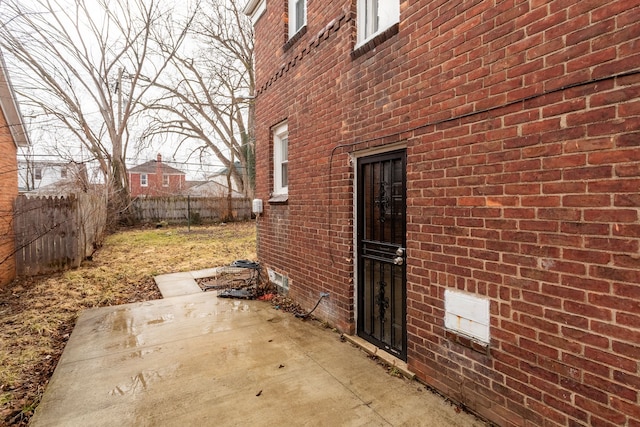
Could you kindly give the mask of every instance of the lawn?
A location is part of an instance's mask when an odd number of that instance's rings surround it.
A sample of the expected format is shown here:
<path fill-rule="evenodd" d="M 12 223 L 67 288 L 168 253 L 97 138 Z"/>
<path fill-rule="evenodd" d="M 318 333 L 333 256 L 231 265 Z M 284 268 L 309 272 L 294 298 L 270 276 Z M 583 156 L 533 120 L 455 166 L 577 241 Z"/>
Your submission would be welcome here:
<path fill-rule="evenodd" d="M 52 275 L 18 280 L 0 292 L 0 425 L 26 425 L 41 397 L 67 341 L 80 312 L 87 308 L 129 303 L 162 298 L 153 280 L 155 275 L 227 265 L 235 259 L 255 259 L 256 234 L 253 222 L 193 227 L 173 227 L 123 230 L 106 238 L 103 246 L 78 269 Z"/>

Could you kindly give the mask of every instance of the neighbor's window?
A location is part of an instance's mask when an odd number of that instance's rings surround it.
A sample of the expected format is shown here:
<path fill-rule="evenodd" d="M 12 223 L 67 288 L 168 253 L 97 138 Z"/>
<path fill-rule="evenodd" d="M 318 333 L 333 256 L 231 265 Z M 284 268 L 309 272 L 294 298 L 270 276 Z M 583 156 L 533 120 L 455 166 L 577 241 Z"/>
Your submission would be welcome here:
<path fill-rule="evenodd" d="M 42 168 L 36 168 L 35 171 L 35 179 L 37 180 L 41 180 L 42 178 Z"/>
<path fill-rule="evenodd" d="M 288 35 L 291 39 L 306 23 L 306 0 L 288 0 Z"/>
<path fill-rule="evenodd" d="M 288 194 L 288 127 L 286 123 L 277 126 L 274 130 L 274 194 Z"/>
<path fill-rule="evenodd" d="M 61 171 L 61 178 L 67 178 L 68 174 L 68 172 L 67 168 L 62 168 Z"/>
<path fill-rule="evenodd" d="M 399 21 L 399 0 L 358 0 L 357 16 L 358 34 L 358 44 L 362 44 L 393 25 Z"/>
<path fill-rule="evenodd" d="M 148 186 L 148 178 L 147 174 L 141 174 L 140 177 L 140 184 L 143 188 L 144 187 Z"/>
<path fill-rule="evenodd" d="M 163 185 L 164 187 L 168 187 L 169 185 L 169 175 L 167 174 L 163 174 Z"/>

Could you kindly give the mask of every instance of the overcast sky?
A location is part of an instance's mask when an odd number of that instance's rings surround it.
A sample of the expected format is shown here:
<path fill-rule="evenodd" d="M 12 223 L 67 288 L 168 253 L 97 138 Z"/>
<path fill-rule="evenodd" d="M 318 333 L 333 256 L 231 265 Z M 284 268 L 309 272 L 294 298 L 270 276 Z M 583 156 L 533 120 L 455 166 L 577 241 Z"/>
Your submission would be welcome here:
<path fill-rule="evenodd" d="M 202 159 L 200 151 L 192 152 L 202 143 L 198 142 L 190 144 L 186 143 L 179 147 L 176 137 L 167 136 L 164 140 L 157 138 L 147 142 L 148 146 L 139 151 L 139 152 L 131 147 L 127 154 L 127 165 L 131 167 L 149 160 L 156 158 L 157 154 L 161 154 L 164 161 L 185 172 L 189 180 L 202 180 L 207 173 L 219 170 L 222 166 L 214 156 L 208 155 Z M 84 161 L 90 157 L 68 130 L 57 129 L 39 117 L 34 117 L 32 108 L 22 103 L 21 108 L 33 144 L 31 155 L 37 160 L 63 161 L 72 158 L 77 161 Z M 12 76 L 16 88 L 20 85 L 19 76 L 12 73 L 12 68 L 18 67 L 8 56 L 7 60 L 9 72 Z M 190 0 L 164 0 L 184 10 Z M 131 123 L 132 136 L 145 125 L 143 123 Z M 62 6 L 65 2 L 70 5 L 72 0 L 57 0 Z M 21 0 L 26 4 L 31 4 L 31 0 Z M 134 145 L 134 135 L 130 146 Z M 0 0 L 0 7 L 4 1 Z M 88 0 L 89 3 L 96 0 Z"/>

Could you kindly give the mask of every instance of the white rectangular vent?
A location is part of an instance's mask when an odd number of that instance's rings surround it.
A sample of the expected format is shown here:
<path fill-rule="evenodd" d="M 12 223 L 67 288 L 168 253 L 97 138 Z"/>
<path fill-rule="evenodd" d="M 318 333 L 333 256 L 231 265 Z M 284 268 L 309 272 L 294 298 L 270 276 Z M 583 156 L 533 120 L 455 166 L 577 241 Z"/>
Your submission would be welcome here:
<path fill-rule="evenodd" d="M 488 344 L 490 340 L 490 322 L 489 299 L 454 290 L 448 290 L 445 290 L 445 327 L 450 330 L 467 336 Z"/>
<path fill-rule="evenodd" d="M 289 290 L 289 282 L 288 277 L 282 274 L 278 273 L 271 269 L 267 268 L 268 278 L 269 276 L 269 281 L 275 285 L 280 293 L 287 294 Z"/>

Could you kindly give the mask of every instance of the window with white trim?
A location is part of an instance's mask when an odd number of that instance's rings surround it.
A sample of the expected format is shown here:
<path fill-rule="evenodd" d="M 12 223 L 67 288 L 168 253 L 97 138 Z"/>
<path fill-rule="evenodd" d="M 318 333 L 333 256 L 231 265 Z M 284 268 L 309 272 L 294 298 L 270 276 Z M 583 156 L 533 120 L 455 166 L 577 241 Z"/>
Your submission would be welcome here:
<path fill-rule="evenodd" d="M 148 178 L 147 174 L 141 174 L 140 177 L 140 183 L 141 187 L 147 187 L 148 185 Z"/>
<path fill-rule="evenodd" d="M 164 187 L 168 187 L 169 185 L 169 175 L 167 174 L 163 174 L 162 179 L 163 177 L 163 185 Z"/>
<path fill-rule="evenodd" d="M 276 127 L 273 132 L 274 156 L 274 186 L 273 193 L 279 195 L 288 194 L 288 125 L 285 123 Z"/>
<path fill-rule="evenodd" d="M 306 6 L 307 0 L 288 0 L 288 34 L 289 38 L 291 38 L 306 25 Z"/>
<path fill-rule="evenodd" d="M 358 45 L 360 45 L 384 31 L 393 25 L 399 22 L 399 17 L 400 13 L 399 6 L 399 0 L 358 0 L 357 9 Z"/>

